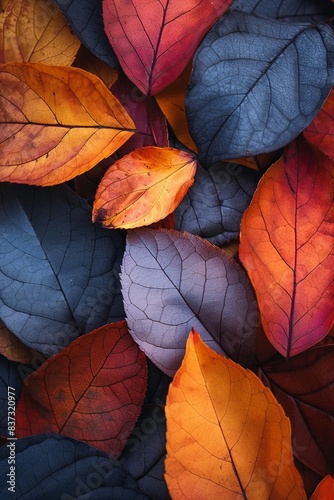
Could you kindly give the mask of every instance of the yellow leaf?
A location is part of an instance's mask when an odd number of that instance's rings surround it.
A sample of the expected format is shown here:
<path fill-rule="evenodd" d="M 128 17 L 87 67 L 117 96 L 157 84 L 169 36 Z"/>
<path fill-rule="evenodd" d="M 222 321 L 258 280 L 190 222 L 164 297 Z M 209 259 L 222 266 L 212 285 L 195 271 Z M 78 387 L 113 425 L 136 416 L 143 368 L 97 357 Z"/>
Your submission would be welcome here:
<path fill-rule="evenodd" d="M 50 0 L 7 0 L 2 3 L 2 11 L 0 15 L 0 32 L 2 32 L 1 40 L 0 63 L 13 61 L 24 62 L 41 62 L 56 65 L 71 65 L 80 46 L 80 42 L 71 31 L 64 16 L 58 7 Z"/>
<path fill-rule="evenodd" d="M 37 63 L 9 63 L 0 66 L 0 181 L 5 181 L 46 186 L 64 182 L 94 167 L 98 162 L 114 153 L 134 132 L 135 125 L 120 103 L 111 93 L 99 78 L 81 69 L 63 66 L 56 67 Z"/>
<path fill-rule="evenodd" d="M 167 436 L 166 479 L 169 491 L 173 499 L 204 500 L 210 499 L 285 500 L 301 500 L 306 498 L 300 475 L 294 465 L 291 446 L 291 431 L 289 421 L 269 389 L 265 387 L 255 374 L 232 361 L 216 353 L 203 343 L 198 333 L 193 330 L 187 342 L 185 357 L 170 386 L 166 405 L 167 427 Z"/>
<path fill-rule="evenodd" d="M 180 202 L 193 182 L 197 163 L 193 155 L 174 148 L 163 148 L 148 146 L 135 150 L 114 163 L 108 170 L 102 180 L 97 190 L 93 207 L 93 221 L 99 221 L 106 227 L 128 229 L 152 224 L 164 218 L 173 211 Z"/>

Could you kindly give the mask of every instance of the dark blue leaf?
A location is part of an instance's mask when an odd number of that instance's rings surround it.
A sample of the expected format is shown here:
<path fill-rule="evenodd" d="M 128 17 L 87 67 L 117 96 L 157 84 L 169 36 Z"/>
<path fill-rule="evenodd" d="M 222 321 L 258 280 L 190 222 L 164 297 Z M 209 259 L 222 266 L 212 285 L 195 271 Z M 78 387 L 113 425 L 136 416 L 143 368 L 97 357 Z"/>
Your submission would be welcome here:
<path fill-rule="evenodd" d="M 291 22 L 318 22 L 326 20 L 330 18 L 334 15 L 334 6 L 330 1 L 308 0 L 235 0 L 230 8 L 233 10 L 240 10 L 252 14 L 256 14 L 260 16 L 269 17 Z"/>
<path fill-rule="evenodd" d="M 123 319 L 124 315 L 119 280 L 119 269 L 124 250 L 124 235 L 118 231 L 112 232 L 91 223 L 91 210 L 89 206 L 64 185 L 47 188 L 2 184 L 0 188 L 0 277 L 1 281 L 0 298 L 0 317 L 9 329 L 27 345 L 49 355 L 59 351 L 81 333 L 90 331 L 106 323 Z"/>
<path fill-rule="evenodd" d="M 169 385 L 172 379 L 159 370 L 149 359 L 148 361 L 148 388 L 141 415 L 128 441 L 120 459 L 120 461 L 137 481 L 140 487 L 148 493 L 153 498 L 157 500 L 168 500 L 170 497 L 164 477 L 164 463 L 166 452 L 166 421 L 164 408 Z"/>
<path fill-rule="evenodd" d="M 334 38 L 332 30 L 326 25 L 297 24 L 262 18 L 233 10 L 218 21 L 203 40 L 195 55 L 194 66 L 186 98 L 186 107 L 190 132 L 197 145 L 201 162 L 207 167 L 223 159 L 233 158 L 273 151 L 283 147 L 297 136 L 315 117 L 329 93 L 334 82 Z"/>
<path fill-rule="evenodd" d="M 81 41 L 94 55 L 114 68 L 120 68 L 118 60 L 109 42 L 104 30 L 102 15 L 102 0 L 52 0 L 61 10 L 65 16 L 69 25 L 75 34 Z"/>
<path fill-rule="evenodd" d="M 103 500 L 109 499 L 140 500 L 151 498 L 141 491 L 137 483 L 116 459 L 82 442 L 58 435 L 48 434 L 34 436 L 17 440 L 12 446 L 15 453 L 15 464 L 9 463 L 10 449 L 7 445 L 0 447 L 0 498 L 4 500 L 18 497 L 22 500 L 72 500 L 76 499 Z M 15 494 L 8 489 L 10 486 L 10 466 L 14 467 L 15 479 Z"/>
<path fill-rule="evenodd" d="M 16 404 L 18 401 L 20 396 L 23 380 L 19 372 L 20 364 L 8 360 L 4 357 L 0 355 L 0 435 L 8 437 L 9 423 L 12 424 L 12 419 L 8 420 L 9 415 L 12 417 L 8 410 L 15 412 Z M 12 402 L 9 403 L 8 397 L 9 393 L 15 397 L 15 405 L 13 406 Z"/>
<path fill-rule="evenodd" d="M 226 244 L 230 240 L 239 236 L 241 216 L 248 206 L 256 189 L 257 183 L 261 176 L 258 172 L 234 163 L 220 163 L 215 164 L 207 170 L 198 165 L 194 183 L 175 211 L 175 229 L 192 233 L 207 239 L 212 243 L 219 246 Z"/>

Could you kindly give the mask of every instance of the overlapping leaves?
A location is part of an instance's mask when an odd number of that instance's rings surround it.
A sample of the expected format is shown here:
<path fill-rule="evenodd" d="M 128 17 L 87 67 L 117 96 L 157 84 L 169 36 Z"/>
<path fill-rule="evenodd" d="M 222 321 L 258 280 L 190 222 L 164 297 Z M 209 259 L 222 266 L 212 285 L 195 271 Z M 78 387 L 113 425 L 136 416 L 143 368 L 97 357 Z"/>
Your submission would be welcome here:
<path fill-rule="evenodd" d="M 3 183 L 0 240 L 0 391 L 2 444 L 6 444 L 8 387 L 17 394 L 17 436 L 27 436 L 17 440 L 17 492 L 26 498 L 102 496 L 182 498 L 182 491 L 195 500 L 211 496 L 259 498 L 306 498 L 292 459 L 291 448 L 309 498 L 329 498 L 333 491 L 332 469 L 333 379 L 333 333 L 329 333 L 333 320 L 333 166 L 332 135 L 333 34 L 330 25 L 332 3 L 296 0 L 206 2 L 90 0 L 19 0 L 3 2 L 0 14 L 1 35 L 0 100 L 0 180 L 19 184 L 66 185 L 40 188 Z M 165 395 L 171 379 L 157 367 L 174 376 L 167 403 L 168 429 L 168 457 L 165 465 Z M 124 254 L 125 230 L 104 229 L 91 222 L 92 211 L 87 202 L 94 207 L 94 219 L 110 226 L 127 228 L 127 246 Z M 186 338 L 194 326 L 207 344 L 235 361 L 220 357 L 192 333 L 185 353 Z M 7 470 L 7 447 L 2 447 L 0 474 Z M 150 358 L 147 396 L 142 406 L 146 385 L 145 355 Z M 123 303 L 120 292 L 119 270 L 122 257 Z M 262 317 L 260 326 L 251 278 Z M 96 447 L 118 456 L 122 465 Z M 263 379 L 267 387 L 243 365 L 249 367 Z M 197 150 L 200 161 L 193 183 Z M 233 239 L 229 252 L 219 249 Z M 243 269 L 238 262 L 238 235 Z M 49 432 L 74 435 L 79 441 Z M 292 445 L 289 425 L 285 413 L 292 422 Z M 125 312 L 132 336 L 126 331 Z M 29 374 L 21 394 L 22 378 Z M 140 228 L 154 221 L 154 228 Z M 46 436 L 28 436 L 44 431 Z"/>

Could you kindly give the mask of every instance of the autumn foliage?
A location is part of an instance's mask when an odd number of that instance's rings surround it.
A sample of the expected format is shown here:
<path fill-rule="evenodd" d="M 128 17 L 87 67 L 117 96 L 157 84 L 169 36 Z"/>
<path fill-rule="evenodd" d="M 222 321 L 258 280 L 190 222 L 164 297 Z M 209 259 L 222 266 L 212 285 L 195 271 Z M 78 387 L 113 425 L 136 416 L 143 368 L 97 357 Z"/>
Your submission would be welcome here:
<path fill-rule="evenodd" d="M 15 443 L 16 494 L 23 499 L 71 499 L 93 494 L 94 498 L 300 500 L 334 500 L 334 140 L 334 60 L 333 5 L 330 1 L 184 0 L 9 0 L 1 2 L 0 85 L 0 426 L 0 498 L 10 498 L 7 479 L 10 464 L 8 444 Z M 15 419 L 9 416 L 8 394 L 15 394 Z"/>

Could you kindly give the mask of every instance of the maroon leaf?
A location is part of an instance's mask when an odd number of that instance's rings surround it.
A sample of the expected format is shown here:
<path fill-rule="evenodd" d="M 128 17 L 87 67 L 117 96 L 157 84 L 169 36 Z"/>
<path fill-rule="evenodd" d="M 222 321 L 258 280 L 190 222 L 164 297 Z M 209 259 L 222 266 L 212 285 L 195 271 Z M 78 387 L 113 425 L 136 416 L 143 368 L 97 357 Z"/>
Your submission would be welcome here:
<path fill-rule="evenodd" d="M 125 155 L 141 147 L 148 146 L 168 147 L 167 123 L 166 119 L 159 107 L 154 97 L 147 97 L 125 76 L 121 75 L 111 88 L 112 92 L 118 99 L 132 118 L 135 123 L 137 132 L 118 150 L 118 155 Z"/>
<path fill-rule="evenodd" d="M 50 432 L 59 433 L 85 442 L 115 456 L 120 454 L 139 415 L 144 398 L 147 380 L 147 369 L 145 357 L 128 333 L 125 321 L 104 326 L 77 339 L 61 352 L 46 361 L 37 371 L 32 373 L 25 381 L 16 413 L 16 425 L 17 437 Z"/>
<path fill-rule="evenodd" d="M 334 470 L 334 436 L 333 432 L 334 424 L 334 376 L 333 372 L 334 354 L 334 345 L 328 345 L 313 348 L 287 361 L 281 360 L 263 365 L 259 373 L 261 378 L 271 389 L 276 398 L 280 402 L 291 421 L 294 449 L 294 453 L 300 461 L 320 475 L 333 474 Z"/>

